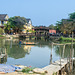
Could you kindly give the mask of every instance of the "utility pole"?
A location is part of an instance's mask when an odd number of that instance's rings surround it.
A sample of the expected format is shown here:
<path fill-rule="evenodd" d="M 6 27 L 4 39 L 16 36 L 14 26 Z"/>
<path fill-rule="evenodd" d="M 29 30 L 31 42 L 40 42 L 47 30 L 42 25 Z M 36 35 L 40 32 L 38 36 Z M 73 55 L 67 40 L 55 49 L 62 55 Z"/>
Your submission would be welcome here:
<path fill-rule="evenodd" d="M 72 72 L 73 68 L 73 30 L 72 33 L 72 40 L 70 52 L 70 72 Z"/>
<path fill-rule="evenodd" d="M 50 64 L 52 64 L 52 53 L 53 45 L 53 41 L 52 43 L 51 49 L 50 60 Z"/>
<path fill-rule="evenodd" d="M 72 48 L 71 46 L 72 52 L 72 70 L 73 68 L 73 30 L 72 33 Z"/>
<path fill-rule="evenodd" d="M 64 58 L 64 53 L 65 49 L 65 45 L 64 43 L 63 50 L 63 60 Z"/>
<path fill-rule="evenodd" d="M 59 48 L 60 56 L 60 68 L 61 70 L 61 65 L 62 67 L 61 62 L 61 44 Z"/>

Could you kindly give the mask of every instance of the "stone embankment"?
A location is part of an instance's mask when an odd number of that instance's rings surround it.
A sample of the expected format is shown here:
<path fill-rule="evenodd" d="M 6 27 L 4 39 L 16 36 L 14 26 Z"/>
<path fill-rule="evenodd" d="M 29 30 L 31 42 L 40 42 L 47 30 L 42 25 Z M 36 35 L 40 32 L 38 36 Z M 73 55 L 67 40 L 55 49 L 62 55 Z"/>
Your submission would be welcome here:
<path fill-rule="evenodd" d="M 53 63 L 43 68 L 37 68 L 33 69 L 32 73 L 33 72 L 32 74 L 29 74 L 21 72 L 22 70 L 23 69 L 27 67 L 26 66 L 18 65 L 17 66 L 21 68 L 21 70 L 15 70 L 19 72 L 7 73 L 4 75 L 66 75 L 67 74 L 65 70 L 66 69 L 67 70 L 69 66 L 68 62 L 69 64 L 69 60 L 67 59 L 62 59 L 57 61 L 56 61 Z M 74 58 L 73 60 L 75 60 Z M 61 74 L 61 72 L 62 72 L 62 73 Z"/>
<path fill-rule="evenodd" d="M 5 37 L 10 39 L 14 38 L 18 38 L 19 36 L 19 34 L 15 34 L 17 35 L 4 35 Z"/>

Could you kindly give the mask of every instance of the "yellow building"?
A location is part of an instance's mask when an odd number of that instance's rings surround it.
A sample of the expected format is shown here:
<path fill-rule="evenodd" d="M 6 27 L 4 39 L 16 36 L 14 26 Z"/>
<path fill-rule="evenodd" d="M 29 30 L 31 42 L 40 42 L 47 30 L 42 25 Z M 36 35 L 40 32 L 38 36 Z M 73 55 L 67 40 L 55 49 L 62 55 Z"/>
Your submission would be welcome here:
<path fill-rule="evenodd" d="M 26 19 L 27 23 L 24 25 L 24 29 L 21 31 L 24 33 L 31 33 L 32 28 L 33 28 L 32 24 L 31 19 Z"/>

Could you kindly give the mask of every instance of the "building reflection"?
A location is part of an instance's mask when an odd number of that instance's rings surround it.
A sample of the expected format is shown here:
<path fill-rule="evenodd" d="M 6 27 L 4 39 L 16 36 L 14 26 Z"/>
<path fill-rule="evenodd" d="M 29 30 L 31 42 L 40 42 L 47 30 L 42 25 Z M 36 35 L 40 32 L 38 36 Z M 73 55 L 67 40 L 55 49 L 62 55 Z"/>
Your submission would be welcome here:
<path fill-rule="evenodd" d="M 31 49 L 31 47 L 34 47 L 31 45 L 25 45 L 24 47 L 24 51 L 27 51 L 28 55 L 30 53 Z"/>
<path fill-rule="evenodd" d="M 0 40 L 0 56 L 1 56 L 1 54 L 3 54 L 5 51 L 4 51 L 6 47 L 6 53 L 7 53 L 8 57 L 14 58 L 14 59 L 19 59 L 19 58 L 22 58 L 25 57 L 26 55 L 29 55 L 31 51 L 31 48 L 34 47 L 34 45 L 21 45 L 21 47 L 18 45 L 19 39 L 13 39 L 14 40 L 2 39 L 2 40 Z M 49 61 L 50 65 L 52 63 L 52 61 L 54 61 L 54 60 L 56 57 L 53 57 L 53 53 L 55 50 L 56 56 L 62 57 L 61 58 L 65 58 L 70 55 L 70 46 L 69 45 L 66 45 L 66 46 L 52 46 L 50 41 L 45 41 L 45 40 L 26 40 L 24 39 L 24 40 L 22 40 L 25 43 L 25 42 L 28 42 L 28 43 L 35 43 L 38 42 L 38 44 L 36 45 L 35 46 L 38 46 L 38 47 L 46 47 L 47 46 L 51 51 L 50 51 L 50 58 L 49 59 L 51 60 Z M 4 63 L 7 62 L 7 56 L 4 57 L 4 59 L 0 59 L 0 63 Z M 75 49 L 75 44 L 74 44 L 74 49 Z M 31 41 L 34 41 L 34 42 L 31 42 Z M 75 53 L 74 53 L 74 56 L 75 56 Z M 60 51 L 60 49 L 62 50 Z M 60 49 L 59 48 L 60 47 Z M 54 48 L 52 49 L 52 48 Z M 75 51 L 74 51 L 75 52 Z M 60 52 L 61 52 L 61 53 Z"/>
<path fill-rule="evenodd" d="M 6 48 L 0 48 L 0 65 L 2 63 L 6 63 L 7 61 L 7 57 Z"/>
<path fill-rule="evenodd" d="M 7 50 L 8 57 L 11 57 L 17 59 L 25 57 L 25 55 L 29 54 L 31 50 L 31 47 L 34 47 L 31 45 L 20 45 L 22 46 L 18 45 L 19 40 L 18 42 L 18 40 L 12 41 L 14 40 L 7 41 L 6 39 L 5 46 Z M 23 42 L 25 42 L 24 39 Z M 28 43 L 30 43 L 29 41 Z M 32 43 L 32 42 L 31 41 L 31 43 Z"/>

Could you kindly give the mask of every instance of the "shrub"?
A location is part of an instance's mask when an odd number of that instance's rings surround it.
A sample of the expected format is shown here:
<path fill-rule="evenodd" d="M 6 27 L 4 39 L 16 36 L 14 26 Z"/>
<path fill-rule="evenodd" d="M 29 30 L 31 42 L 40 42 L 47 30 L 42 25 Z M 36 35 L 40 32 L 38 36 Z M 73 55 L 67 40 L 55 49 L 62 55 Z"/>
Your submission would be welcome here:
<path fill-rule="evenodd" d="M 73 38 L 70 38 L 60 37 L 60 39 L 58 40 L 63 41 L 72 41 L 72 39 Z M 74 42 L 75 40 L 75 39 L 73 39 Z"/>
<path fill-rule="evenodd" d="M 0 34 L 4 33 L 4 29 L 0 28 Z"/>
<path fill-rule="evenodd" d="M 33 70 L 33 68 L 27 67 L 21 71 L 24 72 L 28 73 L 28 72 Z"/>
<path fill-rule="evenodd" d="M 5 37 L 2 35 L 0 35 L 0 37 Z"/>

